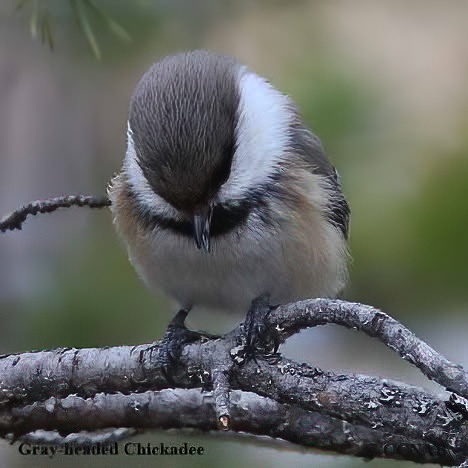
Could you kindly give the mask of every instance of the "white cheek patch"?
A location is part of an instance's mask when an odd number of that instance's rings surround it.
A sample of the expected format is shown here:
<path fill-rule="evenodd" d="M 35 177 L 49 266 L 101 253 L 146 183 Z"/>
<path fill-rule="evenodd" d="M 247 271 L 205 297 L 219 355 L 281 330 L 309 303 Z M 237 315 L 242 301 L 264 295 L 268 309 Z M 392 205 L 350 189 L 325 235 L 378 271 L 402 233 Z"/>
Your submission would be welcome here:
<path fill-rule="evenodd" d="M 124 160 L 123 169 L 127 177 L 129 183 L 133 191 L 137 197 L 140 203 L 156 214 L 173 218 L 178 217 L 178 211 L 154 192 L 143 173 L 141 168 L 137 161 L 137 157 L 133 137 L 133 132 L 128 121 L 127 126 L 127 150 Z"/>
<path fill-rule="evenodd" d="M 230 177 L 221 188 L 218 194 L 220 201 L 245 197 L 246 191 L 266 181 L 271 174 L 276 170 L 280 162 L 284 160 L 288 143 L 288 127 L 291 116 L 288 110 L 289 99 L 274 88 L 262 78 L 243 67 L 240 73 L 239 88 L 240 92 L 239 115 L 236 131 L 236 150 L 233 158 Z"/>

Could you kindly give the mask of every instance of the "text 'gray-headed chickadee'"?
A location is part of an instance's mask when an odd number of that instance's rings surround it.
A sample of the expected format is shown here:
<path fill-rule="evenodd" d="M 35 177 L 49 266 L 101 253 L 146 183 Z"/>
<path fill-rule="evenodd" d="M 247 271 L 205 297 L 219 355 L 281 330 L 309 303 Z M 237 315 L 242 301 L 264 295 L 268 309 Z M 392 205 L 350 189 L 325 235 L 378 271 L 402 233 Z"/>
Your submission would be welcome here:
<path fill-rule="evenodd" d="M 167 57 L 152 66 L 140 80 L 131 99 L 128 123 L 126 154 L 121 172 L 112 180 L 109 190 L 115 224 L 128 249 L 130 260 L 147 286 L 164 292 L 187 310 L 194 306 L 245 312 L 254 298 L 268 293 L 272 303 L 279 304 L 306 298 L 336 296 L 345 285 L 347 274 L 347 245 L 349 209 L 342 192 L 339 176 L 329 161 L 319 140 L 305 125 L 294 103 L 267 82 L 231 57 L 204 51 L 195 51 Z"/>

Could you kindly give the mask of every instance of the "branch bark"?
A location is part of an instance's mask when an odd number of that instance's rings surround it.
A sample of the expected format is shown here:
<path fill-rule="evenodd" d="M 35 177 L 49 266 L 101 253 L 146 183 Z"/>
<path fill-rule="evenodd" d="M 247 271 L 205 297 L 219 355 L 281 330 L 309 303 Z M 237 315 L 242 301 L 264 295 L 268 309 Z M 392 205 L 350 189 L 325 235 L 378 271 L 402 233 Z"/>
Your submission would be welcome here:
<path fill-rule="evenodd" d="M 314 447 L 368 458 L 385 457 L 451 465 L 459 464 L 468 458 L 468 374 L 462 367 L 448 361 L 398 322 L 380 311 L 369 306 L 337 300 L 314 299 L 277 307 L 267 316 L 265 333 L 268 339 L 281 342 L 304 328 L 332 323 L 361 330 L 378 339 L 422 370 L 424 374 L 453 393 L 443 397 L 432 395 L 421 389 L 386 379 L 357 374 L 339 374 L 289 360 L 278 354 L 249 361 L 242 358 L 241 326 L 221 338 L 204 338 L 183 347 L 179 365 L 175 367 L 168 381 L 163 366 L 159 343 L 98 349 L 60 349 L 4 356 L 0 357 L 0 435 L 8 438 L 33 437 L 63 442 L 66 435 L 82 430 L 90 431 L 88 443 L 103 435 L 101 430 L 111 428 L 196 428 L 203 430 L 225 429 L 230 421 L 233 435 L 239 431 L 280 438 L 307 447 Z M 113 437 L 129 435 L 121 430 L 110 432 Z"/>

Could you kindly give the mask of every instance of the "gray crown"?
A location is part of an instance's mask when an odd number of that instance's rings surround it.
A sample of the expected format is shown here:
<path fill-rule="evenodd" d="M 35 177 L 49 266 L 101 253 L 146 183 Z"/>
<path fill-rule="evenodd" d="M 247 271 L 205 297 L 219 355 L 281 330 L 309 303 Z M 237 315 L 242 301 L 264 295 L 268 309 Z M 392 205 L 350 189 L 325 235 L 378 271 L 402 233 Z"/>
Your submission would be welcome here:
<path fill-rule="evenodd" d="M 131 99 L 129 120 L 138 161 L 144 175 L 155 192 L 176 208 L 188 211 L 206 203 L 228 178 L 235 149 L 235 132 L 239 102 L 238 77 L 240 65 L 232 58 L 203 51 L 196 51 L 167 57 L 152 66 L 144 75 L 137 86 Z"/>

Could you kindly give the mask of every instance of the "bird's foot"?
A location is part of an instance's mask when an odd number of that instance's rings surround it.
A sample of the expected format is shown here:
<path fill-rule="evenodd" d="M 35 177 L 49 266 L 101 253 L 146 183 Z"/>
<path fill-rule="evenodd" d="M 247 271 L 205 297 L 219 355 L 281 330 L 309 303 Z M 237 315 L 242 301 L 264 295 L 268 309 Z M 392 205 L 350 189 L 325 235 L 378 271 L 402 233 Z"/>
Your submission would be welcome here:
<path fill-rule="evenodd" d="M 278 356 L 277 353 L 280 342 L 275 337 L 275 333 L 272 333 L 266 322 L 268 316 L 275 307 L 269 304 L 270 295 L 264 294 L 253 300 L 250 307 L 243 325 L 243 334 L 240 338 L 241 346 L 237 349 L 238 353 L 236 357 L 232 356 L 234 360 L 240 364 L 247 360 L 252 360 L 256 361 L 260 356 L 264 359 L 274 359 Z"/>
<path fill-rule="evenodd" d="M 228 351 L 230 359 L 226 360 L 222 353 L 209 353 L 207 362 L 203 371 L 203 388 L 213 390 L 215 409 L 219 427 L 225 430 L 230 427 L 230 370 L 232 366 L 241 365 L 251 360 L 277 360 L 277 352 L 280 342 L 267 323 L 267 319 L 274 307 L 269 305 L 269 295 L 262 295 L 253 301 L 250 307 L 245 320 L 234 336 L 235 346 Z M 169 324 L 162 340 L 159 353 L 159 357 L 166 380 L 172 385 L 176 386 L 177 376 L 186 376 L 188 369 L 181 364 L 181 354 L 185 345 L 199 341 L 204 342 L 215 339 L 220 337 L 190 330 L 184 324 L 189 311 L 182 309 L 176 315 Z M 200 377 L 199 372 L 196 376 Z"/>
<path fill-rule="evenodd" d="M 162 369 L 167 381 L 174 385 L 174 376 L 180 364 L 181 353 L 184 346 L 191 343 L 208 338 L 208 335 L 198 332 L 190 330 L 185 326 L 185 320 L 190 310 L 181 309 L 170 322 L 161 341 L 160 354 L 160 358 Z"/>
<path fill-rule="evenodd" d="M 187 368 L 181 364 L 181 355 L 184 345 L 199 341 L 202 342 L 219 338 L 219 336 L 209 334 L 190 330 L 185 326 L 185 320 L 189 311 L 182 308 L 170 322 L 162 339 L 159 353 L 159 357 L 162 367 L 163 374 L 168 382 L 172 385 L 177 386 L 176 381 L 176 376 L 183 372 L 185 378 L 187 373 Z M 201 379 L 204 389 L 213 391 L 215 409 L 219 428 L 223 430 L 229 429 L 230 423 L 230 398 L 229 369 L 224 363 L 220 363 L 216 352 L 210 359 L 209 363 L 206 367 L 203 378 Z M 198 376 L 196 381 L 199 383 L 200 374 L 193 374 Z"/>

